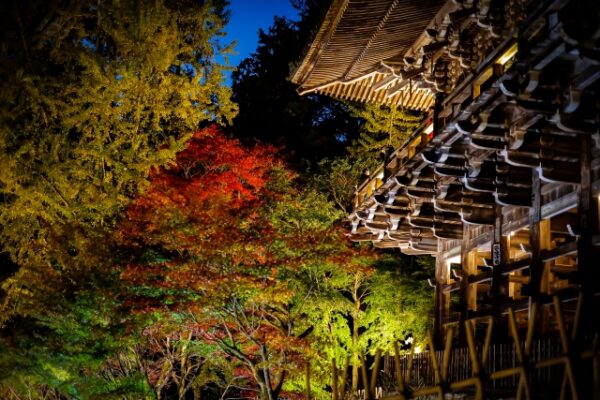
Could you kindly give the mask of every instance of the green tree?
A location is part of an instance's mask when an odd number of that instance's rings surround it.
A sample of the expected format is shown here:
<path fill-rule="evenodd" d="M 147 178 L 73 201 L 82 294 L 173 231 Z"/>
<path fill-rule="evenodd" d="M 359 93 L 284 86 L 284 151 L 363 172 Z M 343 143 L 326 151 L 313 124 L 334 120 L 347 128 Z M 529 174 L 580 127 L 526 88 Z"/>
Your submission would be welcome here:
<path fill-rule="evenodd" d="M 67 271 L 61 280 L 54 277 L 47 283 L 55 288 L 53 294 L 45 298 L 44 303 L 28 305 L 36 311 L 13 318 L 10 324 L 0 331 L 0 393 L 4 390 L 15 398 L 30 393 L 34 399 L 52 395 L 56 398 L 115 398 L 127 394 L 137 397 L 150 392 L 143 375 L 137 373 L 108 379 L 101 374 L 104 364 L 108 358 L 128 345 L 128 340 L 119 323 L 121 316 L 114 312 L 117 304 L 114 292 L 118 290 L 114 273 L 108 270 L 94 270 L 83 276 L 79 273 L 76 279 L 85 279 L 86 283 L 72 281 Z"/>
<path fill-rule="evenodd" d="M 374 265 L 378 272 L 369 280 L 370 292 L 365 300 L 367 311 L 364 316 L 361 324 L 366 328 L 362 336 L 363 348 L 367 348 L 371 353 L 378 348 L 384 351 L 393 351 L 393 343 L 398 340 L 405 340 L 410 333 L 414 341 L 414 346 L 420 345 L 424 348 L 427 332 L 432 328 L 433 296 L 433 291 L 426 280 L 433 277 L 435 268 L 434 259 L 428 256 L 414 257 L 406 257 L 399 253 L 382 253 Z"/>
<path fill-rule="evenodd" d="M 235 108 L 229 98 L 230 90 L 222 85 L 222 68 L 214 59 L 223 50 L 217 41 L 227 17 L 223 1 L 191 2 L 151 2 L 115 1 L 49 2 L 32 0 L 13 4 L 3 3 L 0 10 L 2 29 L 0 124 L 0 217 L 4 222 L 0 230 L 0 238 L 4 247 L 18 264 L 53 262 L 43 253 L 50 248 L 73 253 L 81 251 L 69 236 L 79 236 L 81 240 L 89 239 L 89 231 L 113 226 L 116 213 L 124 209 L 146 178 L 151 166 L 168 164 L 183 147 L 193 131 L 206 121 L 228 121 L 234 116 Z"/>
<path fill-rule="evenodd" d="M 171 164 L 178 150 L 183 149 L 194 131 L 208 123 L 230 121 L 237 109 L 230 99 L 230 89 L 223 86 L 222 67 L 214 58 L 229 49 L 218 42 L 227 19 L 226 1 L 102 1 L 52 2 L 28 0 L 19 3 L 0 3 L 0 59 L 0 165 L 0 249 L 10 255 L 12 267 L 1 274 L 0 305 L 2 386 L 8 392 L 38 388 L 39 396 L 59 389 L 57 396 L 87 397 L 86 390 L 93 387 L 105 397 L 128 386 L 148 389 L 140 374 L 128 376 L 128 381 L 103 388 L 106 380 L 91 381 L 109 356 L 122 347 L 123 334 L 118 329 L 121 317 L 112 308 L 119 303 L 119 290 L 112 266 L 119 260 L 112 241 L 113 230 L 129 203 L 146 185 L 151 167 Z"/>
<path fill-rule="evenodd" d="M 346 393 L 358 389 L 360 382 L 361 355 L 374 355 L 377 349 L 393 352 L 393 343 L 413 337 L 413 346 L 422 345 L 431 326 L 431 311 L 433 294 L 426 279 L 432 276 L 433 271 L 427 258 L 410 259 L 400 254 L 390 253 L 376 254 L 366 246 L 361 249 L 354 249 L 351 256 L 340 264 L 323 264 L 313 267 L 311 275 L 317 284 L 312 301 L 306 305 L 306 314 L 314 329 L 311 339 L 311 346 L 316 355 L 310 368 L 313 373 L 313 390 L 324 397 L 333 380 L 332 359 L 337 366 L 340 387 L 346 383 L 341 380 L 341 371 L 348 369 Z M 302 386 L 302 380 L 296 384 Z"/>
<path fill-rule="evenodd" d="M 398 106 L 391 106 L 371 104 L 357 106 L 354 105 L 350 108 L 353 115 L 359 118 L 363 121 L 359 137 L 351 150 L 355 158 L 360 159 L 366 153 L 372 159 L 380 158 L 381 152 L 386 152 L 399 148 L 408 138 L 423 119 L 423 116 L 418 113 L 410 111 Z"/>
<path fill-rule="evenodd" d="M 311 169 L 313 176 L 309 179 L 318 190 L 328 194 L 330 199 L 339 209 L 347 214 L 351 212 L 354 206 L 354 201 L 357 188 L 365 177 L 365 171 L 374 170 L 377 166 L 379 160 L 369 159 L 367 154 L 356 152 L 355 157 L 347 155 L 331 159 L 327 158 L 320 160 L 315 168 Z"/>
<path fill-rule="evenodd" d="M 240 63 L 237 70 L 232 75 L 233 98 L 239 105 L 239 112 L 231 128 L 232 133 L 246 143 L 252 143 L 255 139 L 282 148 L 297 170 L 304 170 L 308 164 L 315 163 L 325 157 L 330 157 L 343 154 L 348 143 L 358 135 L 359 122 L 351 116 L 347 105 L 340 101 L 324 96 L 313 94 L 306 96 L 299 96 L 294 85 L 288 80 L 291 66 L 300 59 L 306 42 L 326 2 L 294 2 L 300 10 L 301 20 L 296 22 L 277 16 L 268 31 L 259 31 L 259 43 L 256 51 Z"/>

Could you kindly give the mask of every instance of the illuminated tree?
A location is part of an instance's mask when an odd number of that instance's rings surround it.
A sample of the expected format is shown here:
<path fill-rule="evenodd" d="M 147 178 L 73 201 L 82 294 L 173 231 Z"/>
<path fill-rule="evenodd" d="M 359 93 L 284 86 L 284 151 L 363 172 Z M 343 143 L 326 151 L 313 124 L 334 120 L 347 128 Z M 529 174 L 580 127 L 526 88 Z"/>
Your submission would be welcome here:
<path fill-rule="evenodd" d="M 123 211 L 145 186 L 152 166 L 169 165 L 198 128 L 209 123 L 230 121 L 237 109 L 229 99 L 230 90 L 222 85 L 222 67 L 214 59 L 227 50 L 217 42 L 227 19 L 226 1 L 180 2 L 93 1 L 55 2 L 28 0 L 0 5 L 1 42 L 0 103 L 0 251 L 9 253 L 13 269 L 1 275 L 0 304 L 1 387 L 6 382 L 22 382 L 27 388 L 50 392 L 58 388 L 66 395 L 85 397 L 82 387 L 97 387 L 91 383 L 81 385 L 119 345 L 122 333 L 112 329 L 120 318 L 113 308 L 118 302 L 119 288 L 112 268 L 120 255 L 114 251 L 113 232 Z"/>
<path fill-rule="evenodd" d="M 372 158 L 377 158 L 381 151 L 395 150 L 401 146 L 423 119 L 423 116 L 397 106 L 371 105 L 363 105 L 359 106 L 351 106 L 350 108 L 354 116 L 362 119 L 361 132 L 353 150 L 354 156 L 359 158 L 362 153 L 370 154 Z"/>
<path fill-rule="evenodd" d="M 3 3 L 0 7 L 0 22 L 2 26 L 2 50 L 0 116 L 0 218 L 3 222 L 0 231 L 3 248 L 22 269 L 3 285 L 7 293 L 2 320 L 19 310 L 19 297 L 27 295 L 29 268 L 41 271 L 57 264 L 62 268 L 81 268 L 80 261 L 88 256 L 86 252 L 102 241 L 104 233 L 113 227 L 116 215 L 127 206 L 145 180 L 152 166 L 169 164 L 201 123 L 230 120 L 236 109 L 229 100 L 230 90 L 222 85 L 222 67 L 214 61 L 220 50 L 217 40 L 227 16 L 222 1 L 188 2 L 81 1 L 59 3 L 31 0 L 15 4 Z M 92 254 L 88 267 L 97 261 Z"/>
<path fill-rule="evenodd" d="M 211 128 L 197 133 L 186 151 L 179 153 L 175 167 L 154 171 L 151 181 L 152 185 L 131 207 L 120 234 L 124 247 L 138 251 L 123 273 L 122 278 L 131 288 L 130 306 L 139 311 L 184 315 L 188 324 L 208 343 L 218 346 L 220 357 L 234 360 L 242 374 L 255 384 L 261 398 L 276 398 L 296 376 L 303 375 L 307 357 L 315 353 L 311 348 L 313 325 L 307 313 L 313 301 L 319 301 L 320 283 L 326 272 L 311 274 L 323 265 L 340 265 L 352 254 L 335 225 L 341 214 L 324 194 L 311 189 L 297 190 L 291 182 L 291 175 L 278 164 L 270 148 L 257 146 L 248 150 Z"/>

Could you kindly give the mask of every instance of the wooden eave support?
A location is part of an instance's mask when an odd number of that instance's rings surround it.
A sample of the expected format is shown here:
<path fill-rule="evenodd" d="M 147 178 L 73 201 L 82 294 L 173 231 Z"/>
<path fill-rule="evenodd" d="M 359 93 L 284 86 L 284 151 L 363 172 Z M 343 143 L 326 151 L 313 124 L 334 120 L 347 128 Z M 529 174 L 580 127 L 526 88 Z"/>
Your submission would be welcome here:
<path fill-rule="evenodd" d="M 531 259 L 525 258 L 505 265 L 499 266 L 498 270 L 500 271 L 501 276 L 506 277 L 512 273 L 526 269 L 530 268 Z M 468 284 L 473 284 L 480 283 L 492 280 L 494 275 L 493 271 L 487 271 L 479 274 L 473 275 L 468 276 L 467 280 Z M 460 290 L 461 286 L 461 281 L 450 283 L 442 286 L 445 293 L 448 293 Z"/>
<path fill-rule="evenodd" d="M 546 250 L 542 251 L 540 255 L 541 261 L 545 262 L 549 262 L 565 256 L 573 255 L 577 254 L 578 249 L 578 245 L 577 241 L 571 241 L 550 250 Z"/>

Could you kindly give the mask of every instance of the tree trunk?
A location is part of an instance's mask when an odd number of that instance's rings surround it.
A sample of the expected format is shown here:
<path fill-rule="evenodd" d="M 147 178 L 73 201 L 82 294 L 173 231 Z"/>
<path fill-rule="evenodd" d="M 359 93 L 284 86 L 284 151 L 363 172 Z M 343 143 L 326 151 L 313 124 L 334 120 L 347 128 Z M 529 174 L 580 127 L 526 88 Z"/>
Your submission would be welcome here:
<path fill-rule="evenodd" d="M 310 400 L 311 396 L 311 392 L 310 375 L 310 362 L 309 360 L 306 366 L 306 396 L 307 400 Z"/>
<path fill-rule="evenodd" d="M 359 331 L 357 317 L 360 310 L 360 303 L 357 299 L 355 302 L 355 310 L 353 319 L 352 340 L 352 393 L 354 394 L 358 390 L 359 370 L 359 353 L 358 349 Z"/>
<path fill-rule="evenodd" d="M 260 400 L 269 400 L 270 398 L 270 393 L 268 388 L 263 384 L 262 384 L 258 387 L 260 388 L 259 397 L 260 395 Z"/>

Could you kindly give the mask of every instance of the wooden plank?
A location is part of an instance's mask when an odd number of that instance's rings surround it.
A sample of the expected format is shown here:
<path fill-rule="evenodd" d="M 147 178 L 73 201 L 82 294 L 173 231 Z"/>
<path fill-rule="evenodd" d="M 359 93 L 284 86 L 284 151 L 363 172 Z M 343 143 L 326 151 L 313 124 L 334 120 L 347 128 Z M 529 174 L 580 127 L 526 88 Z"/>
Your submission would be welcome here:
<path fill-rule="evenodd" d="M 550 250 L 541 251 L 540 255 L 541 261 L 545 262 L 549 262 L 565 256 L 572 255 L 576 254 L 578 249 L 578 241 L 572 241 L 567 243 Z"/>
<path fill-rule="evenodd" d="M 531 263 L 531 259 L 529 258 L 526 258 L 519 260 L 509 264 L 505 265 L 502 270 L 502 274 L 506 276 L 507 275 L 513 272 L 514 272 L 529 268 Z"/>

